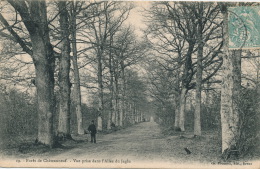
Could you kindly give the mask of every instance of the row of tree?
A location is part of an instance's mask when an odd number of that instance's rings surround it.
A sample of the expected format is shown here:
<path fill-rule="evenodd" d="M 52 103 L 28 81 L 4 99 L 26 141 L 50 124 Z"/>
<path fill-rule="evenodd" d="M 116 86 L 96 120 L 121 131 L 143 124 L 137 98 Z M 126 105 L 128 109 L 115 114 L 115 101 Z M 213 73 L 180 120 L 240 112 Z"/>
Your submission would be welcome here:
<path fill-rule="evenodd" d="M 242 91 L 241 70 L 241 58 L 249 58 L 253 59 L 258 53 L 254 50 L 251 52 L 239 50 L 228 50 L 228 7 L 237 5 L 250 6 L 256 4 L 238 3 L 190 2 L 154 2 L 149 10 L 146 11 L 146 16 L 149 27 L 145 32 L 146 38 L 153 50 L 150 58 L 153 62 L 148 64 L 148 74 L 150 81 L 150 92 L 155 101 L 156 105 L 160 111 L 157 115 L 160 119 L 174 127 L 176 131 L 185 131 L 185 122 L 187 122 L 187 97 L 194 107 L 194 113 L 189 120 L 193 120 L 193 128 L 195 136 L 200 136 L 202 132 L 201 125 L 201 121 L 210 121 L 218 125 L 218 119 L 213 119 L 219 116 L 219 110 L 221 116 L 222 138 L 222 152 L 226 155 L 233 151 L 242 150 L 241 137 L 244 137 L 246 128 L 245 121 L 256 118 L 257 110 L 254 106 L 254 102 L 250 102 L 251 111 L 254 107 L 254 116 L 247 111 L 242 111 L 244 104 L 241 104 L 241 100 L 245 100 L 241 95 Z M 256 89 L 259 84 L 258 75 L 251 87 L 246 85 L 246 90 Z M 219 104 L 219 108 L 211 109 L 211 117 L 200 113 L 202 112 L 207 113 L 208 109 Z M 216 101 L 216 97 L 220 94 L 221 90 L 221 99 Z M 250 77 L 244 80 L 251 84 Z M 169 122 L 169 115 L 174 121 Z M 245 143 L 246 138 L 242 140 Z M 253 95 L 248 97 L 254 97 Z"/>
<path fill-rule="evenodd" d="M 115 126 L 121 126 L 142 121 L 143 116 L 143 106 L 147 101 L 144 95 L 145 91 L 145 86 L 137 73 L 130 69 L 137 68 L 136 64 L 146 53 L 146 44 L 138 39 L 135 34 L 133 28 L 125 23 L 133 6 L 132 3 L 110 2 L 59 1 L 55 2 L 37 1 L 18 1 L 8 0 L 1 8 L 0 20 L 2 24 L 1 36 L 3 40 L 9 44 L 14 42 L 20 46 L 10 47 L 3 49 L 7 54 L 11 55 L 7 62 L 14 58 L 20 58 L 17 66 L 20 76 L 10 78 L 14 73 L 8 76 L 7 71 L 3 79 L 6 83 L 10 80 L 17 83 L 31 80 L 31 83 L 35 85 L 37 96 L 38 126 L 38 142 L 53 147 L 56 142 L 56 136 L 64 138 L 71 138 L 71 98 L 75 106 L 75 110 L 77 117 L 78 134 L 84 134 L 83 122 L 82 107 L 82 86 L 87 92 L 92 91 L 93 103 L 96 107 L 98 111 L 98 129 L 101 130 L 105 128 L 110 129 Z M 20 63 L 25 63 L 27 71 L 28 72 L 36 71 L 26 78 L 26 74 L 22 73 Z M 58 124 L 57 131 L 54 131 L 54 127 L 53 118 L 56 111 L 58 114 Z M 21 58 L 26 57 L 26 54 L 31 56 L 32 62 Z M 33 64 L 33 68 L 27 66 Z M 21 88 L 27 88 L 24 84 Z"/>
<path fill-rule="evenodd" d="M 161 68 L 151 71 L 151 79 L 152 77 L 168 79 L 164 84 L 153 81 L 153 87 L 160 89 L 164 88 L 157 85 L 166 85 L 168 89 L 164 99 L 168 100 L 174 98 L 174 105 L 179 106 L 175 110 L 175 122 L 174 126 L 182 131 L 185 131 L 184 123 L 185 121 L 185 104 L 188 91 L 192 89 L 196 89 L 196 101 L 194 131 L 194 135 L 201 135 L 200 121 L 201 103 L 201 89 L 203 83 L 212 84 L 218 81 L 212 78 L 217 73 L 223 62 L 222 57 L 220 54 L 223 43 L 221 34 L 222 32 L 220 13 L 217 6 L 213 6 L 209 3 L 181 3 L 165 2 L 154 4 L 151 11 L 149 11 L 151 25 L 146 33 L 148 41 L 154 46 L 156 61 L 154 66 Z M 154 96 L 158 95 L 160 93 L 153 93 Z M 151 20 L 156 17 L 155 21 Z M 155 90 L 153 90 L 159 92 L 161 91 Z"/>

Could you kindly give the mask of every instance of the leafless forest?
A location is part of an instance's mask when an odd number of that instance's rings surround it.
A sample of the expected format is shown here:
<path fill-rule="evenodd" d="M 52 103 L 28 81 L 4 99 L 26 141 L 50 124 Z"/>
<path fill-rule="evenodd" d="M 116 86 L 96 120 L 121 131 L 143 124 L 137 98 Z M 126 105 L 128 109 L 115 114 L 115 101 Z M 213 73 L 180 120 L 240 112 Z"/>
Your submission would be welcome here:
<path fill-rule="evenodd" d="M 134 2 L 104 1 L 61 1 L 8 0 L 0 2 L 0 139 L 1 155 L 7 158 L 10 154 L 19 156 L 38 155 L 44 152 L 53 157 L 53 151 L 59 149 L 59 155 L 76 156 L 80 149 L 89 155 L 93 154 L 106 156 L 119 154 L 146 159 L 167 159 L 177 162 L 186 160 L 188 155 L 198 162 L 217 160 L 259 160 L 260 154 L 259 144 L 260 88 L 260 64 L 259 49 L 242 49 L 230 50 L 228 28 L 229 7 L 246 6 L 259 6 L 259 3 L 195 2 Z M 87 128 L 93 119 L 98 131 L 96 147 L 100 147 L 97 153 L 89 141 Z M 72 151 L 65 150 L 73 144 Z M 113 140 L 119 143 L 113 146 Z"/>

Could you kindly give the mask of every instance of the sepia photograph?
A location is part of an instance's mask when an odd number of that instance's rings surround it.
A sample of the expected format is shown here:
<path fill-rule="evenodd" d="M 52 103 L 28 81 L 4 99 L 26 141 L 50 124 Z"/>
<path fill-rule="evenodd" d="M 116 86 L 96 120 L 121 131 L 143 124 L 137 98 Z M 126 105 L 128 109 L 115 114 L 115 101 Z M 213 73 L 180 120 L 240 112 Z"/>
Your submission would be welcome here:
<path fill-rule="evenodd" d="M 157 168 L 205 168 L 260 169 L 260 1 L 134 1 L 66 0 L 0 0 L 0 168 Z"/>

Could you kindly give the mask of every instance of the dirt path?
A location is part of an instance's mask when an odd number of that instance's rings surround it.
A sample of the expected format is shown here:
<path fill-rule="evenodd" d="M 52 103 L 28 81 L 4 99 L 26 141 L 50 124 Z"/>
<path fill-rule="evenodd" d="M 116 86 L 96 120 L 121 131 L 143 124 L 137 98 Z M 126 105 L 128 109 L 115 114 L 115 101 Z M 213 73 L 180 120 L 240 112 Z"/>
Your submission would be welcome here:
<path fill-rule="evenodd" d="M 161 155 L 167 151 L 165 148 L 165 144 L 167 144 L 167 140 L 162 135 L 159 128 L 157 123 L 151 122 L 145 122 L 114 133 L 99 136 L 97 134 L 97 143 L 95 144 L 89 142 L 80 148 L 77 148 L 57 156 L 58 158 L 63 157 L 71 157 L 76 156 L 81 159 L 91 159 L 95 158 L 108 159 L 122 159 L 123 156 L 125 160 L 128 159 L 132 161 L 140 161 L 147 160 L 152 161 L 159 158 L 163 159 Z"/>
<path fill-rule="evenodd" d="M 154 122 L 144 122 L 119 131 L 104 135 L 100 134 L 97 134 L 97 143 L 95 144 L 88 142 L 79 143 L 68 149 L 54 149 L 41 154 L 23 156 L 18 163 L 15 159 L 13 164 L 16 164 L 20 167 L 24 166 L 25 167 L 31 166 L 32 167 L 64 167 L 105 168 L 113 168 L 117 167 L 126 168 L 179 168 L 181 164 L 186 166 L 183 168 L 194 168 L 194 164 L 200 164 L 199 168 L 205 168 L 212 167 L 212 163 L 219 164 L 220 145 L 217 140 L 218 135 L 212 131 L 208 132 L 204 132 L 202 137 L 196 138 L 192 138 L 192 132 L 185 132 L 185 137 L 180 137 L 180 133 L 178 133 L 174 136 L 166 136 L 162 134 L 158 125 Z M 188 154 L 184 151 L 184 147 L 188 147 L 192 153 Z M 91 137 L 88 135 L 83 135 L 81 139 L 85 137 Z"/>
<path fill-rule="evenodd" d="M 45 159 L 45 158 L 52 159 L 68 159 L 70 163 L 74 163 L 80 167 L 92 166 L 96 167 L 103 166 L 108 166 L 127 167 L 140 166 L 144 167 L 144 164 L 147 164 L 147 167 L 155 167 L 155 165 L 160 168 L 160 164 L 173 163 L 180 163 L 179 159 L 176 158 L 176 151 L 174 154 L 172 144 L 169 143 L 171 139 L 175 139 L 179 136 L 173 136 L 165 138 L 162 134 L 157 123 L 153 122 L 145 122 L 133 126 L 110 134 L 104 135 L 97 135 L 97 143 L 95 144 L 88 142 L 84 144 L 79 148 L 74 148 L 65 152 L 60 153 L 56 155 L 50 154 L 45 154 L 40 158 Z M 180 150 L 183 155 L 186 154 L 184 150 Z"/>
<path fill-rule="evenodd" d="M 104 135 L 97 135 L 97 143 L 95 144 L 88 142 L 79 148 L 75 148 L 71 150 L 54 155 L 48 155 L 48 159 L 67 159 L 73 163 L 73 158 L 78 160 L 76 163 L 81 167 L 92 166 L 97 167 L 104 166 L 113 166 L 118 165 L 118 167 L 134 167 L 139 166 L 144 167 L 144 163 L 149 167 L 161 167 L 161 165 L 170 167 L 173 164 L 191 164 L 195 162 L 202 162 L 205 160 L 208 165 L 210 163 L 207 158 L 203 159 L 208 153 L 203 156 L 200 152 L 195 152 L 205 145 L 206 138 L 204 139 L 201 144 L 196 144 L 202 140 L 184 139 L 180 139 L 179 135 L 173 136 L 163 136 L 157 123 L 153 122 L 144 122 L 110 134 Z M 184 147 L 191 147 L 192 154 L 188 155 L 184 150 Z M 211 149 L 206 149 L 207 151 Z"/>

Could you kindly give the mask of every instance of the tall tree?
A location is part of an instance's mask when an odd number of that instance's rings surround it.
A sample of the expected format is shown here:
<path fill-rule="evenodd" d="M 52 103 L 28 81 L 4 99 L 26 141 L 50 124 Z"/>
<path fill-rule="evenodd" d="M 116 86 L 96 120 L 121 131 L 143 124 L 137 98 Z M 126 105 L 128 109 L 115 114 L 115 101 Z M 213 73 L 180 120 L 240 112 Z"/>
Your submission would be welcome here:
<path fill-rule="evenodd" d="M 199 136 L 201 135 L 201 121 L 200 117 L 201 109 L 201 98 L 202 80 L 202 71 L 203 67 L 202 67 L 203 49 L 203 13 L 204 7 L 203 2 L 198 2 L 198 6 L 197 4 L 198 10 L 198 29 L 197 33 L 198 37 L 198 47 L 197 60 L 197 64 L 196 83 L 196 92 L 195 101 L 196 103 L 194 115 L 194 135 Z"/>
<path fill-rule="evenodd" d="M 80 78 L 78 64 L 78 60 L 77 41 L 77 33 L 76 35 L 77 27 L 77 22 L 76 18 L 77 14 L 77 5 L 80 3 L 77 1 L 75 2 L 71 2 L 70 7 L 70 20 L 71 26 L 70 24 L 71 30 L 71 34 L 72 52 L 72 61 L 73 65 L 74 81 L 74 95 L 76 107 L 77 122 L 78 128 L 77 126 L 78 132 L 78 134 L 84 134 L 83 124 L 83 120 L 81 108 L 81 97 Z"/>
<path fill-rule="evenodd" d="M 222 151 L 223 155 L 228 155 L 231 150 L 237 150 L 237 145 L 239 134 L 239 103 L 241 84 L 241 50 L 230 51 L 228 48 L 228 5 L 225 3 L 220 4 L 220 5 L 223 16 L 223 38 L 224 44 L 223 69 L 222 81 L 221 96 L 221 110 L 220 112 L 221 116 L 222 138 Z"/>
<path fill-rule="evenodd" d="M 113 36 L 111 36 L 109 40 L 109 48 L 110 48 L 109 52 L 108 56 L 109 54 L 109 65 L 108 65 L 110 76 L 109 88 L 110 92 L 110 112 L 108 114 L 107 129 L 111 129 L 112 120 L 112 116 L 114 113 L 114 85 L 113 87 L 114 83 L 114 69 L 113 71 L 114 59 L 112 54 L 112 50 L 111 50 L 113 42 Z"/>
<path fill-rule="evenodd" d="M 61 55 L 59 59 L 59 90 L 59 115 L 58 136 L 60 137 L 67 138 L 71 138 L 70 131 L 70 99 L 71 85 L 69 76 L 70 70 L 70 43 L 69 36 L 70 34 L 69 29 L 69 25 L 68 16 L 69 16 L 67 8 L 67 2 L 65 1 L 59 1 L 58 4 L 59 13 L 60 19 L 59 18 L 61 33 L 61 43 L 60 41 L 61 49 Z"/>
<path fill-rule="evenodd" d="M 46 1 L 32 1 L 28 2 L 22 1 L 7 0 L 20 15 L 25 26 L 28 30 L 32 46 L 32 50 L 26 46 L 26 44 L 18 35 L 18 34 L 11 29 L 8 29 L 11 35 L 17 40 L 19 40 L 19 44 L 21 45 L 22 49 L 31 55 L 34 63 L 36 74 L 36 81 L 38 109 L 39 118 L 38 119 L 38 136 L 37 140 L 41 143 L 53 147 L 55 143 L 54 138 L 53 126 L 54 96 L 54 72 L 55 60 L 54 55 L 53 48 L 50 42 L 48 25 L 46 7 Z M 6 23 L 1 22 L 6 26 Z"/>

